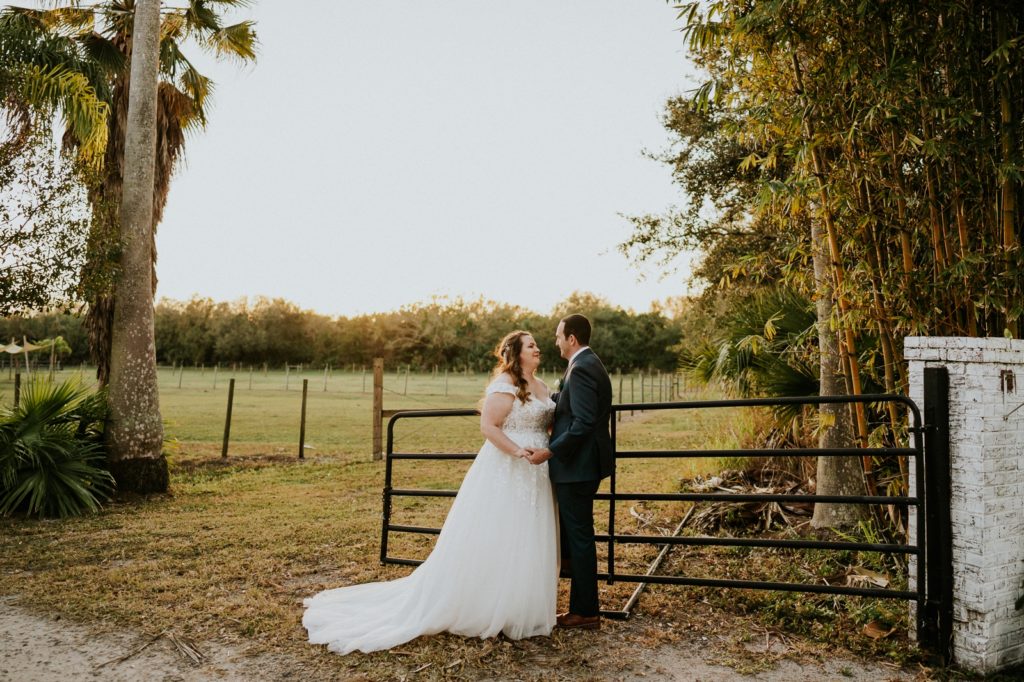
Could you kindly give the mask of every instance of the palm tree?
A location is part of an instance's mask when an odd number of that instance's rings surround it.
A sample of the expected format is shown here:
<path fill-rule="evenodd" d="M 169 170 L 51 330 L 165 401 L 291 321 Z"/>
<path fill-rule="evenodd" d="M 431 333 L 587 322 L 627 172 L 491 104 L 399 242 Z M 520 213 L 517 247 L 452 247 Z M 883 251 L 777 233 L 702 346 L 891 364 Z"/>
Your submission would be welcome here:
<path fill-rule="evenodd" d="M 71 7 L 37 10 L 5 10 L 5 14 L 18 13 L 31 30 L 48 39 L 65 34 L 77 47 L 80 58 L 90 66 L 89 76 L 94 89 L 105 94 L 111 113 L 107 120 L 107 138 L 101 179 L 90 191 L 95 221 L 90 245 L 90 256 L 83 273 L 83 295 L 89 304 L 88 329 L 100 384 L 107 384 L 110 370 L 111 330 L 115 305 L 113 283 L 116 278 L 115 255 L 119 241 L 118 214 L 123 180 L 126 131 L 135 0 L 105 0 L 90 8 Z M 173 172 L 184 148 L 186 131 L 201 129 L 205 125 L 212 82 L 195 68 L 184 52 L 189 41 L 216 56 L 244 62 L 255 60 L 256 35 L 251 20 L 225 25 L 224 14 L 235 8 L 247 6 L 250 0 L 189 0 L 185 6 L 161 9 L 156 118 L 156 159 L 153 193 L 153 236 L 161 219 Z M 71 128 L 66 129 L 65 142 L 76 147 L 85 147 L 88 141 Z M 156 287 L 155 266 L 156 252 L 154 247 L 152 286 Z"/>
<path fill-rule="evenodd" d="M 106 91 L 96 87 L 90 73 L 91 65 L 80 57 L 78 44 L 69 36 L 60 32 L 52 34 L 40 32 L 37 19 L 18 8 L 9 8 L 0 13 L 0 110 L 7 121 L 10 132 L 8 139 L 0 142 L 0 164 L 7 164 L 29 141 L 33 130 L 40 125 L 46 126 L 55 110 L 61 111 L 65 128 L 79 140 L 79 160 L 86 165 L 96 165 L 102 161 L 107 142 L 109 106 L 105 100 Z"/>
<path fill-rule="evenodd" d="M 110 418 L 105 434 L 111 470 L 120 488 L 140 492 L 163 492 L 168 486 L 167 462 L 162 455 L 163 430 L 159 407 L 153 317 L 153 200 L 157 116 L 158 64 L 160 56 L 160 0 L 140 0 L 134 19 L 128 110 L 125 130 L 123 192 L 120 205 L 120 273 L 114 286 L 118 302 L 113 315 L 109 390 Z"/>
<path fill-rule="evenodd" d="M 102 94 L 110 109 L 100 180 L 89 187 L 93 218 L 87 262 L 82 277 L 82 291 L 89 305 L 90 340 L 102 385 L 109 383 L 111 412 L 106 437 L 111 468 L 120 489 L 144 492 L 163 490 L 167 484 L 166 460 L 161 456 L 162 432 L 156 383 L 152 296 L 156 286 L 154 234 L 161 217 L 175 165 L 183 149 L 186 131 L 204 126 L 211 81 L 197 71 L 181 50 L 189 39 L 218 55 L 246 61 L 254 59 L 255 37 L 252 21 L 223 26 L 223 11 L 247 4 L 247 0 L 190 0 L 186 6 L 161 10 L 159 0 L 140 2 L 137 22 L 135 0 L 108 0 L 88 9 L 75 6 L 44 10 L 8 9 L 2 13 L 42 46 L 58 42 L 79 60 L 94 92 Z M 89 149 L 91 142 L 77 127 L 66 127 L 65 143 L 80 150 Z"/>

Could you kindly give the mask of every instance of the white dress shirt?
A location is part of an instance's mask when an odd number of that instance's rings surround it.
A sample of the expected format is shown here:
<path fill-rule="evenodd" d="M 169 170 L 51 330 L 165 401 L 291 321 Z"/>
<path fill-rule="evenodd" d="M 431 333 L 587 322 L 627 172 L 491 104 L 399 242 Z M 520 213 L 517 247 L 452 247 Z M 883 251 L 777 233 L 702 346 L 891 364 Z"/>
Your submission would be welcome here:
<path fill-rule="evenodd" d="M 581 346 L 569 359 L 567 369 L 565 375 L 565 380 L 567 380 L 572 370 L 574 361 L 578 355 L 589 348 L 589 346 Z"/>

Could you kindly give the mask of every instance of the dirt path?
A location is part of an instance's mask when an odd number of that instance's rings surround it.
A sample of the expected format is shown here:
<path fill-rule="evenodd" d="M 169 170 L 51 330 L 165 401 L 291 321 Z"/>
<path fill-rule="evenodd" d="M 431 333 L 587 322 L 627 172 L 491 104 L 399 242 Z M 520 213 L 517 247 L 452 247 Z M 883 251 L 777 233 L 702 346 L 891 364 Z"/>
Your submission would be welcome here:
<path fill-rule="evenodd" d="M 15 682 L 52 682 L 67 680 L 102 680 L 132 682 L 143 680 L 178 681 L 280 679 L 281 676 L 265 677 L 266 669 L 287 671 L 287 662 L 267 656 L 247 656 L 231 648 L 203 643 L 194 647 L 202 654 L 202 660 L 196 664 L 167 636 L 152 638 L 129 632 L 118 633 L 68 622 L 64 619 L 36 614 L 14 604 L 14 597 L 0 598 L 0 679 Z M 190 644 L 177 640 L 183 646 Z"/>
<path fill-rule="evenodd" d="M 130 632 L 114 632 L 36 613 L 16 604 L 15 597 L 0 598 L 0 679 L 21 682 L 52 682 L 68 680 L 153 681 L 191 682 L 209 680 L 284 680 L 309 678 L 305 664 L 285 655 L 251 654 L 236 648 L 210 642 L 192 643 L 167 635 L 152 637 Z M 803 665 L 783 659 L 771 670 L 745 676 L 729 667 L 710 664 L 703 659 L 701 642 L 661 646 L 655 650 L 639 652 L 633 664 L 605 678 L 594 668 L 578 670 L 578 675 L 561 669 L 560 673 L 576 679 L 664 680 L 674 682 L 705 680 L 763 680 L 773 682 L 844 680 L 863 682 L 915 680 L 913 672 L 877 664 L 838 659 L 822 664 Z M 541 657 L 522 672 L 524 678 L 544 679 L 552 674 Z M 419 674 L 396 667 L 395 678 L 430 679 L 436 676 L 426 669 Z M 202 656 L 197 662 L 189 656 L 189 646 Z"/>

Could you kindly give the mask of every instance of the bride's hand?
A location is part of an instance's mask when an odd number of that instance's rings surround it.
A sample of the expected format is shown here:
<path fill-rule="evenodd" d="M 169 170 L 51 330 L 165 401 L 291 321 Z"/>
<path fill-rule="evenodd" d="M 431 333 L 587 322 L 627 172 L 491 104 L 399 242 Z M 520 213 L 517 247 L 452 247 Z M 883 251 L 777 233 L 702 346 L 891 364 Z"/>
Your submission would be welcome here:
<path fill-rule="evenodd" d="M 532 453 L 531 450 L 524 448 L 520 447 L 514 454 L 515 457 L 528 459 Z"/>
<path fill-rule="evenodd" d="M 531 450 L 527 458 L 532 464 L 537 465 L 541 464 L 551 458 L 552 454 L 549 449 L 545 448 L 539 449 L 531 449 Z"/>

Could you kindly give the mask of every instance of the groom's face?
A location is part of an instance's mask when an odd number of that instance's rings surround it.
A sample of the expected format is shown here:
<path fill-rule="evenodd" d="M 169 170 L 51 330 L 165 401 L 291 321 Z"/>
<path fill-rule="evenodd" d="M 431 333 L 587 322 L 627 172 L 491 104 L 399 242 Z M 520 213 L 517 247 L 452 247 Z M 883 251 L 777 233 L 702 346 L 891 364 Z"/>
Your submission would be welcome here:
<path fill-rule="evenodd" d="M 559 349 L 561 357 L 568 359 L 571 357 L 571 351 L 569 342 L 564 333 L 564 322 L 559 322 L 556 331 L 556 336 L 555 341 L 556 345 Z"/>

